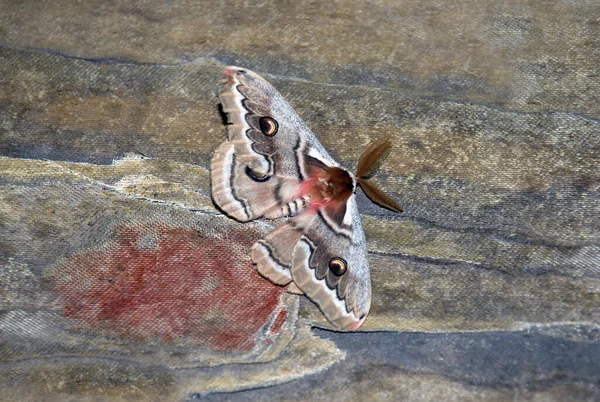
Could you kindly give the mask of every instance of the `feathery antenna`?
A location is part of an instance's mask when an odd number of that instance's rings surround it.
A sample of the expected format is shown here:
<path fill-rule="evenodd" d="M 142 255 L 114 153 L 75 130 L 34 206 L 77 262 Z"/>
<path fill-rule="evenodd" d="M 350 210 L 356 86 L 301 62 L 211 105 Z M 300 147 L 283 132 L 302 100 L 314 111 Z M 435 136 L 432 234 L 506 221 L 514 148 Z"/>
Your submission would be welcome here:
<path fill-rule="evenodd" d="M 402 208 L 398 203 L 385 193 L 374 183 L 369 180 L 370 176 L 379 165 L 383 156 L 385 156 L 391 147 L 390 136 L 372 141 L 362 154 L 359 159 L 356 177 L 357 182 L 361 187 L 369 199 L 375 203 L 385 208 L 398 212 L 403 212 Z"/>

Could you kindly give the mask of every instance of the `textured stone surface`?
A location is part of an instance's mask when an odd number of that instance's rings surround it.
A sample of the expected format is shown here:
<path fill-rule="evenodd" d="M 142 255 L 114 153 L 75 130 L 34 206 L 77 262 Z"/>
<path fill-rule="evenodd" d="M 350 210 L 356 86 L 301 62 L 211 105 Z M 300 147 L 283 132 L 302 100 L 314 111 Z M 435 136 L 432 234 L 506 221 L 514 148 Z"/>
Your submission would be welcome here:
<path fill-rule="evenodd" d="M 376 400 L 599 400 L 600 302 L 600 6 L 594 1 L 519 2 L 515 1 L 271 1 L 177 2 L 0 1 L 0 324 L 2 328 L 0 396 L 5 399 L 90 400 L 103 396 L 113 399 L 316 400 L 369 398 Z M 254 276 L 245 249 L 272 227 L 268 222 L 240 225 L 220 215 L 211 204 L 208 168 L 211 154 L 225 136 L 215 90 L 224 65 L 245 66 L 264 76 L 288 99 L 334 157 L 350 169 L 370 139 L 391 134 L 394 147 L 375 179 L 406 208 L 402 215 L 393 215 L 357 195 L 368 242 L 373 288 L 373 308 L 362 333 L 309 332 L 309 325 L 329 327 L 318 310 L 309 301 L 285 295 Z M 191 297 L 188 312 L 181 302 L 199 276 L 202 292 L 216 291 L 215 308 L 203 309 L 205 292 Z M 209 256 L 211 247 L 233 247 L 231 266 Z M 111 286 L 125 279 L 129 293 L 114 293 Z M 242 300 L 239 311 L 253 311 L 248 321 L 236 316 L 236 300 Z M 193 267 L 180 276 L 178 258 Z M 230 320 L 244 321 L 233 336 Z"/>

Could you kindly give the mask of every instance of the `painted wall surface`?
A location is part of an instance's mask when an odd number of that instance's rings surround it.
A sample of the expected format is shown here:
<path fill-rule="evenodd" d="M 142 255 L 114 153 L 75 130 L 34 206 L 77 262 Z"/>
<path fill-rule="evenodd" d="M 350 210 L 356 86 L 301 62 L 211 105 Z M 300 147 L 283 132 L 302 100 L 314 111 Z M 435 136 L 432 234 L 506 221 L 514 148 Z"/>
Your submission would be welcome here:
<path fill-rule="evenodd" d="M 596 1 L 353 1 L 186 1 L 1 1 L 0 6 L 0 361 L 0 400 L 11 400 L 406 400 L 411 401 L 600 400 L 600 57 L 600 4 Z M 226 135 L 218 107 L 217 86 L 226 65 L 244 66 L 266 78 L 284 95 L 335 159 L 353 171 L 361 152 L 372 139 L 390 135 L 394 146 L 374 180 L 405 207 L 399 215 L 377 207 L 358 191 L 358 203 L 366 233 L 373 286 L 372 313 L 356 333 L 335 332 L 309 300 L 286 292 L 259 276 L 251 265 L 250 246 L 278 224 L 267 221 L 240 224 L 218 212 L 210 198 L 210 157 Z"/>

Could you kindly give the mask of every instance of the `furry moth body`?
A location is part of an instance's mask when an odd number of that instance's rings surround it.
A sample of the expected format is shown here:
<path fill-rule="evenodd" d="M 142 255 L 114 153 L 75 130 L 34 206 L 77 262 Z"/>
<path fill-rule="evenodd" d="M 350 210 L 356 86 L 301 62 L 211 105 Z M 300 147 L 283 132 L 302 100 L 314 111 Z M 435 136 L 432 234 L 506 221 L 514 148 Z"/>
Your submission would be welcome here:
<path fill-rule="evenodd" d="M 219 95 L 223 112 L 228 116 L 227 139 L 215 152 L 211 164 L 212 196 L 216 205 L 229 216 L 241 222 L 245 222 L 260 218 L 288 218 L 286 222 L 262 239 L 256 242 L 252 248 L 252 259 L 261 275 L 295 293 L 303 293 L 317 305 L 328 320 L 338 328 L 355 330 L 362 325 L 370 309 L 371 287 L 366 255 L 366 241 L 354 195 L 358 183 L 373 201 L 389 209 L 401 211 L 401 207 L 393 200 L 381 192 L 368 178 L 380 157 L 390 147 L 387 139 L 373 142 L 361 156 L 356 176 L 338 165 L 292 108 L 268 82 L 249 70 L 236 67 L 226 67 Z"/>

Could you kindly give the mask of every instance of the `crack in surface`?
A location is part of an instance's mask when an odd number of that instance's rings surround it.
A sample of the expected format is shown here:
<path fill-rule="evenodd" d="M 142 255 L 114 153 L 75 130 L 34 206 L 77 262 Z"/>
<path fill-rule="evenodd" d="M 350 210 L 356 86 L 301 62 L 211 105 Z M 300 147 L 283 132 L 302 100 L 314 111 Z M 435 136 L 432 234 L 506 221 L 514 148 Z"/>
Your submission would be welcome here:
<path fill-rule="evenodd" d="M 194 208 L 182 203 L 157 199 L 125 192 L 117 186 L 112 185 L 89 177 L 81 173 L 62 165 L 61 163 L 49 160 L 41 160 L 51 166 L 56 167 L 63 171 L 82 179 L 87 182 L 91 183 L 95 186 L 100 187 L 104 190 L 108 190 L 122 195 L 127 198 L 146 201 L 159 204 L 168 205 L 183 209 L 208 215 L 222 215 L 217 211 L 211 211 L 202 209 Z M 204 195 L 198 193 L 194 191 L 197 194 L 204 196 Z"/>

